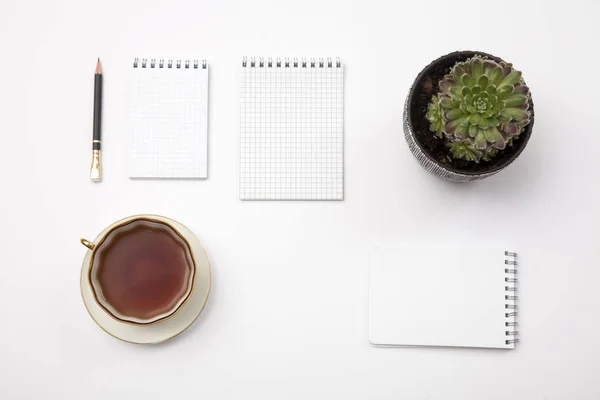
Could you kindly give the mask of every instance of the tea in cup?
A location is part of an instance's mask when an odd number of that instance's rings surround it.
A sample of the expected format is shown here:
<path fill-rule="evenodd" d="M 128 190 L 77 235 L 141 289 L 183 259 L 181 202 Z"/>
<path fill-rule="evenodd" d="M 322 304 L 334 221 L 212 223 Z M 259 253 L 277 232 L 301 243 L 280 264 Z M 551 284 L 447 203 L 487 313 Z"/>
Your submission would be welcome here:
<path fill-rule="evenodd" d="M 195 264 L 189 243 L 175 228 L 167 223 L 144 216 L 131 219 L 126 222 L 113 226 L 94 243 L 81 238 L 81 242 L 92 251 L 88 279 L 96 302 L 110 315 L 121 322 L 146 325 L 166 319 L 175 314 L 192 294 L 195 270 Z"/>

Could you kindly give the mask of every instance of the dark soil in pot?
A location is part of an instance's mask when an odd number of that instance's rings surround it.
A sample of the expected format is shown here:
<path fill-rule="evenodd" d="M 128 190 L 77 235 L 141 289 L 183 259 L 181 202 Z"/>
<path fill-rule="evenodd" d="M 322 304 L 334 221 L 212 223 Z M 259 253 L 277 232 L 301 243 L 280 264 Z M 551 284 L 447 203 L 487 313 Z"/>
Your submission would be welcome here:
<path fill-rule="evenodd" d="M 427 109 L 433 95 L 439 92 L 438 82 L 444 77 L 457 62 L 461 62 L 477 54 L 499 62 L 503 60 L 499 58 L 483 52 L 465 51 L 459 51 L 441 57 L 430 64 L 418 75 L 409 95 L 409 123 L 414 133 L 415 139 L 418 145 L 429 158 L 454 172 L 464 174 L 483 174 L 500 170 L 515 160 L 524 148 L 531 135 L 534 119 L 534 112 L 533 103 L 530 99 L 530 109 L 531 115 L 530 122 L 512 146 L 508 146 L 493 159 L 489 161 L 481 161 L 477 163 L 460 159 L 453 159 L 445 140 L 437 138 L 429 128 L 430 124 L 426 117 Z"/>

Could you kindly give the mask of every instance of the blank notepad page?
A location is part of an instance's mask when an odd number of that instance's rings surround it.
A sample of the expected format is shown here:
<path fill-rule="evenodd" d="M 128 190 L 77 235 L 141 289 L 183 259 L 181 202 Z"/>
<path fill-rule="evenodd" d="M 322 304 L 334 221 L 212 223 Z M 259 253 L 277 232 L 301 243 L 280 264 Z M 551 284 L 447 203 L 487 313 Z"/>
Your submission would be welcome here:
<path fill-rule="evenodd" d="M 241 143 L 240 166 L 240 199 L 245 200 L 343 200 L 344 189 L 343 166 L 343 68 L 340 61 L 322 60 L 246 60 L 242 62 L 240 116 Z"/>
<path fill-rule="evenodd" d="M 130 178 L 165 179 L 195 179 L 207 177 L 207 123 L 208 101 L 208 71 L 206 63 L 195 60 L 174 60 L 136 59 L 133 72 L 129 174 Z"/>
<path fill-rule="evenodd" d="M 446 346 L 512 349 L 518 340 L 517 331 L 516 254 L 497 246 L 471 247 L 405 245 L 401 246 L 374 246 L 370 254 L 369 303 L 369 339 L 373 344 L 381 346 Z"/>

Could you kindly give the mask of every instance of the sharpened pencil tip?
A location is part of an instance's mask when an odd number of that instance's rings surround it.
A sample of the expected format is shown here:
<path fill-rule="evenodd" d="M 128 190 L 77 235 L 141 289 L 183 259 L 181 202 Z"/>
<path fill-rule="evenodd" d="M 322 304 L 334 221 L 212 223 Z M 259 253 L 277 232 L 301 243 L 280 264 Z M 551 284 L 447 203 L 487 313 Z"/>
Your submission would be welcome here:
<path fill-rule="evenodd" d="M 98 74 L 102 74 L 102 70 L 99 58 L 98 57 L 96 69 L 95 73 Z"/>

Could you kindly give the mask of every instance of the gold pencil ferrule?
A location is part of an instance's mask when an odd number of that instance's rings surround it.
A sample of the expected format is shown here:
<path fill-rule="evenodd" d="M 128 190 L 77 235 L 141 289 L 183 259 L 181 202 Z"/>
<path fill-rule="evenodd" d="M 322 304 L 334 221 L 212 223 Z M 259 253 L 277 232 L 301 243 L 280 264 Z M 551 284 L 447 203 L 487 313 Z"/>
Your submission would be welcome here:
<path fill-rule="evenodd" d="M 92 160 L 90 172 L 90 179 L 94 182 L 102 181 L 101 180 L 101 150 L 93 150 L 92 155 Z"/>

